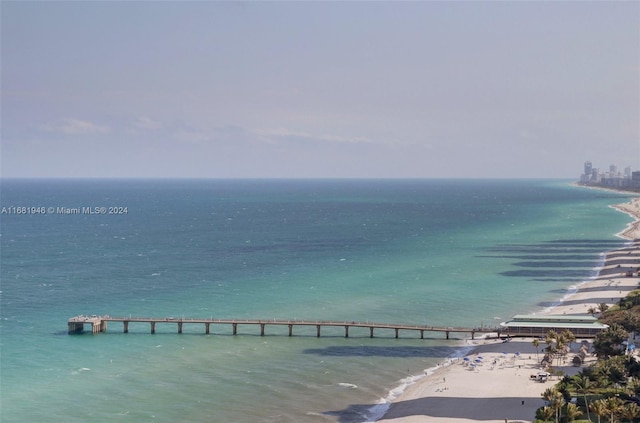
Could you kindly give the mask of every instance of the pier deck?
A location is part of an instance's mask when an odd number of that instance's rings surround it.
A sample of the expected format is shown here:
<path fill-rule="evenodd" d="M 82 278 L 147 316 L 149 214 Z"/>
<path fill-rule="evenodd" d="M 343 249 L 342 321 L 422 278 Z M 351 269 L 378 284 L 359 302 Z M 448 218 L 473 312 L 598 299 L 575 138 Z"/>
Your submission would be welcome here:
<path fill-rule="evenodd" d="M 230 326 L 233 335 L 238 335 L 238 325 L 245 325 L 258 326 L 262 337 L 266 334 L 266 326 L 288 326 L 288 336 L 293 336 L 293 327 L 316 327 L 316 337 L 321 337 L 321 328 L 326 327 L 344 327 L 344 337 L 349 337 L 349 328 L 369 328 L 369 337 L 374 338 L 374 329 L 381 329 L 394 330 L 395 338 L 399 338 L 400 331 L 418 331 L 422 340 L 425 332 L 443 332 L 448 340 L 451 333 L 460 333 L 469 334 L 473 340 L 476 333 L 499 333 L 501 328 L 491 327 L 468 328 L 462 327 L 444 327 L 420 325 L 393 324 L 368 322 L 289 320 L 227 319 L 201 318 L 182 318 L 166 317 L 162 318 L 146 317 L 114 317 L 106 315 L 102 316 L 93 315 L 89 316 L 80 315 L 68 319 L 68 334 L 83 333 L 85 324 L 91 325 L 93 335 L 106 331 L 109 322 L 123 323 L 123 333 L 129 333 L 129 323 L 149 323 L 151 334 L 156 333 L 156 324 L 173 324 L 177 326 L 177 333 L 182 334 L 184 324 L 203 324 L 205 334 L 211 334 L 211 325 L 225 325 Z"/>

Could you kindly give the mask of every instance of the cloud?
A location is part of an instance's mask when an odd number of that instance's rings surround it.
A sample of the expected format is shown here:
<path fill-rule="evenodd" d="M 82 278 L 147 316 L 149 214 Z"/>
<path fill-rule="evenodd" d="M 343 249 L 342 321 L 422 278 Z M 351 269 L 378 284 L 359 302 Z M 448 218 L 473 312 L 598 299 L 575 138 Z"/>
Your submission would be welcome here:
<path fill-rule="evenodd" d="M 209 141 L 213 138 L 211 136 L 208 132 L 194 129 L 180 129 L 172 132 L 172 138 L 180 142 L 195 143 L 197 144 Z"/>
<path fill-rule="evenodd" d="M 141 116 L 136 120 L 134 124 L 136 128 L 147 130 L 157 130 L 163 127 L 162 122 L 155 120 L 145 116 Z"/>
<path fill-rule="evenodd" d="M 110 132 L 110 128 L 108 126 L 73 118 L 66 118 L 59 124 L 49 125 L 44 125 L 43 128 L 47 131 L 74 135 L 97 134 L 105 134 Z"/>
<path fill-rule="evenodd" d="M 294 131 L 284 128 L 279 128 L 277 129 L 256 131 L 257 134 L 272 140 L 274 139 L 301 140 L 341 143 L 373 143 L 373 140 L 363 137 L 353 137 L 336 135 L 322 134 L 312 134 L 298 131 Z"/>

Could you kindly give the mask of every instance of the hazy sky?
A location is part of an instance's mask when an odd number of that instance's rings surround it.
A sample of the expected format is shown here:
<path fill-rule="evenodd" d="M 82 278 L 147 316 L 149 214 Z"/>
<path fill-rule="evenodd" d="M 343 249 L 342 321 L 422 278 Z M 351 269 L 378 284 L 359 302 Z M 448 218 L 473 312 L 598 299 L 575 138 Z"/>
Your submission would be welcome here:
<path fill-rule="evenodd" d="M 444 1 L 402 2 L 21 2 L 1 1 L 2 128 L 1 151 L 2 176 L 139 177 L 578 177 L 586 160 L 605 170 L 611 164 L 640 170 L 640 2 Z"/>

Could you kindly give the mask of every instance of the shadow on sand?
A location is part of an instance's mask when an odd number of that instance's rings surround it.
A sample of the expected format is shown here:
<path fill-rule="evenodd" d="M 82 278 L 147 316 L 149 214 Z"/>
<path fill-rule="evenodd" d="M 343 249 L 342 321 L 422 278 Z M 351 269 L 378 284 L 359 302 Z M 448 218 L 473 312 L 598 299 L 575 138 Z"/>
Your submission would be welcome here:
<path fill-rule="evenodd" d="M 385 415 L 385 419 L 392 419 L 408 417 L 423 417 L 425 422 L 429 422 L 429 417 L 440 418 L 465 419 L 480 421 L 503 421 L 507 418 L 510 422 L 517 421 L 531 421 L 537 408 L 544 405 L 543 400 L 539 397 L 524 398 L 518 397 L 482 398 L 436 397 L 427 397 L 393 403 Z M 344 410 L 324 412 L 328 415 L 337 416 L 340 423 L 362 423 L 367 421 L 367 414 L 371 412 L 374 404 L 366 405 L 351 405 Z M 477 410 L 482 410 L 482 417 L 479 416 Z M 459 406 L 464 401 L 464 407 Z"/>

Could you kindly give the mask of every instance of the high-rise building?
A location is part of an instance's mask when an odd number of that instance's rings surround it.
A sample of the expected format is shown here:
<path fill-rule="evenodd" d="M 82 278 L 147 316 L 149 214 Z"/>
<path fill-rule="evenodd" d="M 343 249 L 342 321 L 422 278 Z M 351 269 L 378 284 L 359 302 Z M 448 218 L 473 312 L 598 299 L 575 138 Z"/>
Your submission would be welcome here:
<path fill-rule="evenodd" d="M 588 186 L 598 186 L 611 189 L 640 192 L 640 171 L 632 171 L 631 166 L 624 167 L 624 172 L 619 169 L 617 165 L 611 165 L 607 168 L 601 169 L 594 167 L 589 160 L 584 163 L 584 172 L 580 177 L 580 184 Z"/>

